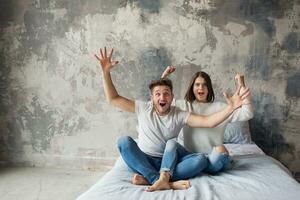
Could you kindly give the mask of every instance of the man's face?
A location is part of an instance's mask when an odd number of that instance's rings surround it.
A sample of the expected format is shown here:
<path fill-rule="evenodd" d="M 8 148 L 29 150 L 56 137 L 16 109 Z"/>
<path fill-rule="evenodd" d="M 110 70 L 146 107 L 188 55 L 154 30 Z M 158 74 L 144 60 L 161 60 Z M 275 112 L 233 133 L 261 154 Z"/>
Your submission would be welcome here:
<path fill-rule="evenodd" d="M 205 79 L 201 77 L 197 77 L 194 83 L 193 87 L 193 91 L 197 101 L 202 103 L 206 103 L 207 102 L 208 90 L 208 89 Z"/>
<path fill-rule="evenodd" d="M 173 99 L 173 94 L 171 90 L 168 86 L 155 86 L 152 90 L 151 97 L 154 107 L 156 111 L 159 115 L 165 115 L 169 113 L 171 104 Z"/>

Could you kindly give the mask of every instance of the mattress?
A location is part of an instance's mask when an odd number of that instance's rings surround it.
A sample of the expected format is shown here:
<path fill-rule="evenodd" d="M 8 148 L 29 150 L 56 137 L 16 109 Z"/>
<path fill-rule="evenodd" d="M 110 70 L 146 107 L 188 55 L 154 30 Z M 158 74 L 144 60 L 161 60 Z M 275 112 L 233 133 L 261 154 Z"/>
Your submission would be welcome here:
<path fill-rule="evenodd" d="M 131 180 L 133 173 L 128 170 L 128 168 L 120 156 L 116 162 L 113 168 L 88 190 L 78 197 L 77 200 L 113 200 L 128 199 L 132 200 L 141 199 L 172 200 L 176 199 L 181 200 L 231 200 L 273 200 L 300 199 L 300 185 L 291 175 L 287 169 L 278 161 L 268 156 L 255 144 L 225 144 L 233 160 L 231 169 L 217 174 L 218 175 L 201 174 L 194 178 L 190 179 L 191 187 L 186 190 L 170 190 L 147 192 L 145 190 L 147 186 L 132 185 Z"/>

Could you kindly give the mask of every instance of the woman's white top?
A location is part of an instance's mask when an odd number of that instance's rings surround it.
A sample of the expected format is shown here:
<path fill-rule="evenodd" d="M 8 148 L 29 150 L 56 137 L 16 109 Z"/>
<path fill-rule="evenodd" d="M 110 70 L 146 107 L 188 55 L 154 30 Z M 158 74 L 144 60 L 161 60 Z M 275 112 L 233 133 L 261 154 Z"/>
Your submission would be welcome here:
<path fill-rule="evenodd" d="M 251 104 L 247 104 L 236 110 L 223 122 L 217 126 L 213 128 L 194 128 L 186 126 L 182 129 L 178 137 L 178 142 L 184 146 L 188 151 L 194 152 L 209 153 L 214 146 L 218 146 L 223 144 L 224 134 L 225 129 L 227 124 L 231 122 L 240 121 L 247 121 L 253 117 L 253 110 Z M 212 114 L 221 110 L 225 108 L 228 104 L 221 102 L 205 103 L 201 103 L 194 101 L 192 104 L 184 100 L 174 100 L 174 104 L 181 109 L 187 111 L 192 112 L 197 114 L 206 115 Z"/>

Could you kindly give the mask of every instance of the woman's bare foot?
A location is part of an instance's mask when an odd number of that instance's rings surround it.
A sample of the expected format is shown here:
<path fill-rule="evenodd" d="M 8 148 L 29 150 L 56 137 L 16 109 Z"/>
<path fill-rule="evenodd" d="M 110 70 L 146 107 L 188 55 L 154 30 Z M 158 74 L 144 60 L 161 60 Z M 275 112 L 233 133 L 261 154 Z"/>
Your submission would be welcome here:
<path fill-rule="evenodd" d="M 162 179 L 158 179 L 154 184 L 146 189 L 147 192 L 152 192 L 158 190 L 166 190 L 171 189 L 169 182 L 169 181 L 164 180 Z"/>
<path fill-rule="evenodd" d="M 136 185 L 150 185 L 149 183 L 142 175 L 138 174 L 134 174 L 134 175 L 132 179 L 132 183 Z"/>
<path fill-rule="evenodd" d="M 179 180 L 181 181 L 170 182 L 170 185 L 171 189 L 178 190 L 182 190 L 190 188 L 190 182 L 187 180 Z"/>

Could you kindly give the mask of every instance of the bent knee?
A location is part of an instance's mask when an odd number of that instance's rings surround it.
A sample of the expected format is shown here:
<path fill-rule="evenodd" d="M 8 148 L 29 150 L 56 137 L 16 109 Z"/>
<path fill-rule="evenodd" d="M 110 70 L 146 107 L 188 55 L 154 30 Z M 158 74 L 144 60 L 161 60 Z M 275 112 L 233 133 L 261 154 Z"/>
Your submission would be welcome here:
<path fill-rule="evenodd" d="M 177 141 L 173 140 L 168 140 L 166 143 L 166 147 L 165 145 L 166 150 L 172 150 L 176 148 L 177 146 Z"/>
<path fill-rule="evenodd" d="M 130 136 L 122 136 L 118 138 L 117 145 L 119 149 L 129 148 L 131 145 L 132 143 L 133 145 L 134 141 Z"/>
<path fill-rule="evenodd" d="M 223 145 L 219 146 L 216 146 L 215 149 L 218 153 L 223 153 L 228 154 L 228 152 L 225 146 Z"/>

